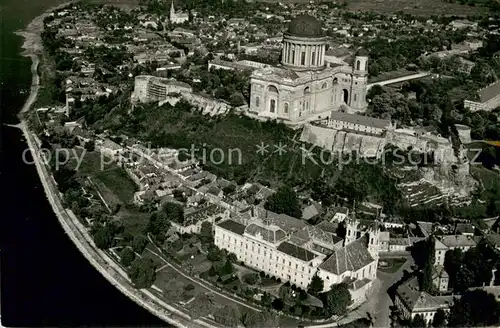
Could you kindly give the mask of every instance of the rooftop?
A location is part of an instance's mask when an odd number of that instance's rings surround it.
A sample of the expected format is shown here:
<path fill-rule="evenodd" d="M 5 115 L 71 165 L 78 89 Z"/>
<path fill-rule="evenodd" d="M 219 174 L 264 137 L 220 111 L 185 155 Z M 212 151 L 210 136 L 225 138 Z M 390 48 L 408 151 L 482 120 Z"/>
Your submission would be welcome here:
<path fill-rule="evenodd" d="M 299 246 L 292 244 L 288 242 L 284 242 L 279 245 L 277 249 L 282 252 L 286 254 L 294 257 L 306 262 L 308 262 L 312 260 L 317 257 L 317 255 Z"/>
<path fill-rule="evenodd" d="M 339 121 L 366 126 L 384 129 L 391 125 L 391 120 L 387 120 L 375 118 L 372 117 L 346 113 L 334 110 L 330 114 L 330 120 L 334 120 Z"/>
<path fill-rule="evenodd" d="M 336 250 L 325 262 L 320 265 L 320 268 L 335 274 L 340 275 L 347 271 L 356 271 L 364 267 L 374 261 L 374 260 L 366 248 L 367 240 L 367 235 L 365 234 L 364 236 L 340 249 Z"/>
<path fill-rule="evenodd" d="M 303 14 L 296 17 L 289 23 L 287 33 L 293 36 L 304 37 L 309 37 L 311 38 L 322 37 L 324 34 L 322 29 L 323 23 L 312 16 Z"/>

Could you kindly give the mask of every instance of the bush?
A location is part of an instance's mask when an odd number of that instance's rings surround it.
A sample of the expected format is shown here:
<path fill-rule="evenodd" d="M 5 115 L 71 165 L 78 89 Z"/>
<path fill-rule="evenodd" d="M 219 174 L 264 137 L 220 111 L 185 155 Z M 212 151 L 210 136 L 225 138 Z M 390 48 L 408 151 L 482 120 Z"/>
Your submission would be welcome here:
<path fill-rule="evenodd" d="M 243 281 L 250 285 L 255 285 L 259 280 L 259 276 L 255 273 L 248 273 L 243 276 Z"/>
<path fill-rule="evenodd" d="M 132 249 L 131 249 L 128 247 L 124 247 L 122 251 L 120 253 L 120 260 L 121 264 L 127 267 L 135 260 L 135 254 Z"/>
<path fill-rule="evenodd" d="M 195 289 L 195 286 L 192 284 L 187 284 L 184 288 L 184 290 L 189 291 Z"/>

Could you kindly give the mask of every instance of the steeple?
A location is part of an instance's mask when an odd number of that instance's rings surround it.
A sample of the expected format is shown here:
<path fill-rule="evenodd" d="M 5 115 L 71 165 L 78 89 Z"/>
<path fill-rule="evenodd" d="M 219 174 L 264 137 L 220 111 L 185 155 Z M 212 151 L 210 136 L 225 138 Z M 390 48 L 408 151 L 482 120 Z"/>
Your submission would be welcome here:
<path fill-rule="evenodd" d="M 170 15 L 171 20 L 172 18 L 172 16 L 175 15 L 174 2 L 173 0 L 171 2 Z"/>

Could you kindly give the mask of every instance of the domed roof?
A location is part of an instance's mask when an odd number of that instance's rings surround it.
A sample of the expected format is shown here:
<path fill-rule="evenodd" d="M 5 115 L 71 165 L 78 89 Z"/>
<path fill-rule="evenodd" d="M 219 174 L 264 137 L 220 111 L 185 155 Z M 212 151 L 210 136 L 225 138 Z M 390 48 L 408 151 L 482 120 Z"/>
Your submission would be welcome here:
<path fill-rule="evenodd" d="M 322 22 L 311 16 L 303 14 L 304 15 L 299 15 L 292 20 L 289 24 L 287 32 L 292 35 L 302 37 L 322 37 L 323 35 L 322 26 Z"/>
<path fill-rule="evenodd" d="M 363 56 L 367 57 L 368 55 L 368 51 L 364 48 L 360 47 L 362 48 L 360 48 L 357 50 L 355 55 L 358 56 Z"/>

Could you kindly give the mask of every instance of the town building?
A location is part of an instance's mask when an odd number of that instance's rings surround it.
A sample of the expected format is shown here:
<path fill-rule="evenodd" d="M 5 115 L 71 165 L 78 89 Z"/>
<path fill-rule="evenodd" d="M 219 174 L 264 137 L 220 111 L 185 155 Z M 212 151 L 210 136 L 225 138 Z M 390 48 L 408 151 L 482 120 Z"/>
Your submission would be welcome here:
<path fill-rule="evenodd" d="M 169 94 L 182 93 L 192 93 L 192 89 L 190 85 L 173 79 L 163 78 L 147 75 L 140 75 L 135 77 L 134 90 L 132 96 L 132 101 L 139 101 L 145 103 L 147 102 L 160 101 L 167 99 Z"/>
<path fill-rule="evenodd" d="M 341 130 L 366 133 L 376 135 L 381 135 L 385 131 L 392 128 L 391 120 L 380 119 L 362 115 L 345 113 L 340 111 L 332 110 L 328 119 L 328 127 L 336 129 Z"/>
<path fill-rule="evenodd" d="M 347 234 L 344 241 L 330 231 L 316 226 L 312 226 L 301 220 L 282 214 L 277 214 L 253 205 L 249 210 L 238 214 L 232 213 L 231 218 L 215 225 L 215 245 L 230 252 L 235 254 L 237 258 L 248 266 L 295 285 L 303 289 L 307 288 L 313 276 L 317 275 L 323 279 L 325 291 L 330 289 L 332 285 L 344 282 L 349 284 L 354 303 L 359 304 L 365 300 L 376 277 L 378 262 L 378 228 L 376 224 L 365 232 L 358 231 L 359 222 L 354 219 L 349 219 Z"/>
<path fill-rule="evenodd" d="M 453 301 L 453 296 L 433 296 L 424 291 L 420 291 L 417 277 L 414 277 L 409 280 L 398 287 L 394 301 L 395 305 L 401 313 L 403 318 L 407 320 L 413 320 L 418 315 L 420 315 L 428 325 L 431 324 L 438 309 L 441 309 L 446 312 L 448 311 Z"/>
<path fill-rule="evenodd" d="M 367 106 L 366 102 L 368 67 L 368 53 L 363 49 L 359 49 L 355 54 L 353 67 L 340 63 L 326 65 L 325 54 L 327 39 L 324 34 L 321 22 L 309 15 L 299 15 L 289 23 L 288 29 L 283 36 L 282 62 L 280 67 L 268 67 L 253 71 L 251 78 L 251 93 L 249 109 L 249 114 L 261 117 L 278 119 L 286 123 L 297 124 L 328 116 L 332 110 L 340 110 L 341 105 L 350 112 L 364 111 Z"/>
<path fill-rule="evenodd" d="M 484 88 L 479 90 L 477 94 L 477 98 L 474 100 L 464 100 L 464 108 L 468 108 L 472 111 L 477 111 L 481 110 L 490 111 L 500 106 L 500 81 L 497 81 Z"/>
<path fill-rule="evenodd" d="M 172 0 L 171 5 L 169 18 L 171 23 L 174 24 L 181 24 L 189 20 L 189 14 L 187 13 L 180 12 L 176 12 L 174 6 L 174 1 Z"/>
<path fill-rule="evenodd" d="M 433 277 L 432 275 L 433 284 L 438 291 L 441 292 L 445 292 L 448 290 L 449 282 L 449 276 L 443 266 L 439 265 L 440 266 L 435 266 L 433 269 Z"/>
<path fill-rule="evenodd" d="M 449 235 L 434 237 L 435 245 L 435 266 L 441 265 L 442 266 L 444 265 L 445 255 L 448 250 L 460 249 L 464 252 L 476 246 L 475 240 L 469 235 L 464 235 Z"/>

